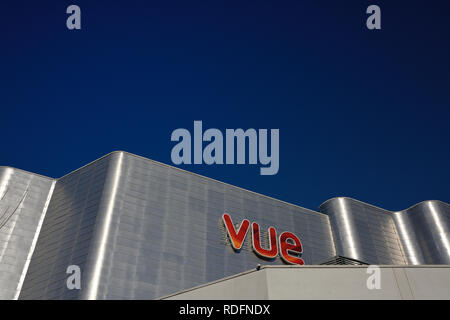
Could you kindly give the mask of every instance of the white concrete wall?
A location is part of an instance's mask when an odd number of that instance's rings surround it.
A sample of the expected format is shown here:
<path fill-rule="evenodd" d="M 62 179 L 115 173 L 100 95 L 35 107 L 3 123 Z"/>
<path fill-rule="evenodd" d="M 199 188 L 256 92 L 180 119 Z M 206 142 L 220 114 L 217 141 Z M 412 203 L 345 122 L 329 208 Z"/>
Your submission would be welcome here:
<path fill-rule="evenodd" d="M 367 273 L 367 266 L 303 266 L 299 267 L 283 266 L 270 266 L 262 267 L 260 271 L 253 270 L 198 287 L 165 297 L 162 299 L 216 299 L 220 300 L 237 299 L 259 300 L 270 299 L 396 299 L 450 299 L 450 265 L 440 265 L 438 266 L 380 266 L 381 288 L 369 290 L 367 286 L 367 278 L 372 275 Z"/>

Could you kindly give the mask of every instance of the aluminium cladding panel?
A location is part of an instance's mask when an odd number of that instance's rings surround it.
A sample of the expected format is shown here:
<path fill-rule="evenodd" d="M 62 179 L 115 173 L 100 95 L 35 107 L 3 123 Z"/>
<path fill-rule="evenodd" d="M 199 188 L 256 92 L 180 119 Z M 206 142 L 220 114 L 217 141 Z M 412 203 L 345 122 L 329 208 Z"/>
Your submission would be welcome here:
<path fill-rule="evenodd" d="M 274 225 L 280 233 L 287 230 L 293 232 L 302 239 L 304 250 L 303 257 L 306 263 L 320 261 L 335 255 L 329 220 L 327 216 L 181 170 L 130 154 L 116 152 L 111 155 L 114 159 L 114 169 L 103 200 L 105 207 L 99 213 L 89 264 L 86 268 L 88 282 L 81 298 L 98 299 L 152 299 L 251 269 L 258 264 L 284 264 L 279 257 L 271 261 L 263 261 L 248 249 L 235 253 L 225 240 L 221 217 L 224 212 L 229 213 L 236 224 L 244 218 L 259 222 L 264 229 Z"/>
<path fill-rule="evenodd" d="M 82 290 L 87 281 L 84 276 L 89 274 L 84 272 L 96 225 L 97 215 L 100 209 L 104 192 L 104 188 L 110 168 L 110 157 L 106 156 L 95 161 L 57 180 L 55 187 L 47 212 L 19 299 L 77 299 L 81 294 L 80 290 L 68 290 L 66 282 L 69 275 L 65 273 L 69 265 L 76 265 L 80 267 L 82 278 Z"/>
<path fill-rule="evenodd" d="M 337 254 L 362 261 L 371 264 L 394 265 L 403 265 L 408 263 L 404 253 L 402 244 L 399 237 L 394 219 L 393 213 L 389 211 L 349 198 L 334 198 L 327 201 L 320 206 L 319 211 L 329 215 Z"/>
<path fill-rule="evenodd" d="M 444 202 L 433 200 L 435 201 L 425 201 L 413 206 L 408 209 L 394 213 L 395 220 L 401 241 L 402 241 L 407 259 L 410 264 L 450 264 L 450 206 Z"/>
<path fill-rule="evenodd" d="M 227 211 L 236 224 L 245 218 L 259 222 L 264 229 L 274 225 L 280 233 L 287 230 L 293 232 L 302 239 L 304 251 L 302 258 L 309 264 L 335 256 L 335 252 L 328 216 L 282 202 L 143 158 L 122 152 L 114 152 L 58 180 L 47 213 L 21 294 L 20 299 L 152 299 L 254 268 L 258 264 L 283 264 L 280 258 L 270 261 L 262 261 L 249 250 L 242 250 L 236 254 L 227 243 L 220 216 Z M 82 275 L 81 290 L 68 290 L 66 285 L 68 265 L 79 265 Z"/>
<path fill-rule="evenodd" d="M 44 177 L 17 169 L 6 167 L 0 167 L 0 299 L 14 299 L 18 296 L 34 246 L 35 240 L 44 216 L 46 207 L 50 198 L 54 180 L 50 178 Z"/>

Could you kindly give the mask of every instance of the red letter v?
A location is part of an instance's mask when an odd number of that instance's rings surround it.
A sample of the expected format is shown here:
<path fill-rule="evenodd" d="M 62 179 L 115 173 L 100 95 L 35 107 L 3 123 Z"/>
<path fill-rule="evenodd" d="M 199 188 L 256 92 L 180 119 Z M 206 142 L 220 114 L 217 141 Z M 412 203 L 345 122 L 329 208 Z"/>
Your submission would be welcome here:
<path fill-rule="evenodd" d="M 249 228 L 250 224 L 249 220 L 245 219 L 242 222 L 239 228 L 237 234 L 232 221 L 230 215 L 226 213 L 224 213 L 222 217 L 229 237 L 231 241 L 232 247 L 236 250 L 240 250 L 242 246 L 245 239 L 245 237 Z"/>

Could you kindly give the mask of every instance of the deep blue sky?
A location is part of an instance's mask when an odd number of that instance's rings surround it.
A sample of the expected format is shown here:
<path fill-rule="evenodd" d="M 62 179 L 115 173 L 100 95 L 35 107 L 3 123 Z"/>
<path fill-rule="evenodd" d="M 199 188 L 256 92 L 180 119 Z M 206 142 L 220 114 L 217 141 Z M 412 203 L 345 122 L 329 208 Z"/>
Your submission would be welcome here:
<path fill-rule="evenodd" d="M 276 176 L 259 176 L 259 166 L 181 166 L 187 170 L 313 209 L 326 199 L 336 196 L 348 196 L 392 210 L 399 210 L 423 200 L 436 199 L 450 202 L 450 138 L 450 1 L 283 1 L 217 1 L 153 1 L 149 0 L 105 1 L 38 1 L 2 0 L 0 4 L 0 88 L 1 142 L 0 163 L 53 177 L 58 177 L 114 150 L 123 150 L 170 164 L 171 132 L 180 127 L 192 130 L 194 120 L 202 120 L 204 128 L 280 128 L 280 170 Z M 377 3 L 382 9 L 382 30 L 372 31 L 365 28 L 366 7 Z M 66 7 L 71 4 L 80 5 L 82 12 L 82 31 L 69 31 L 66 27 Z"/>

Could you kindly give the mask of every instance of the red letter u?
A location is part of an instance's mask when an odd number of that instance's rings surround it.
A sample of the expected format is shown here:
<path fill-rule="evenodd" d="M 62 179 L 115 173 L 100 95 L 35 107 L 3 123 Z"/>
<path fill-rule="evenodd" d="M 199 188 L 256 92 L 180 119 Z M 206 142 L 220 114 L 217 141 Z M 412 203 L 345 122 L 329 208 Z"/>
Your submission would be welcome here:
<path fill-rule="evenodd" d="M 256 222 L 252 222 L 252 242 L 254 251 L 259 255 L 265 258 L 271 259 L 276 257 L 278 253 L 277 242 L 277 237 L 275 228 L 271 227 L 268 228 L 270 240 L 269 238 L 270 249 L 264 249 L 261 247 L 260 234 L 259 226 Z"/>

